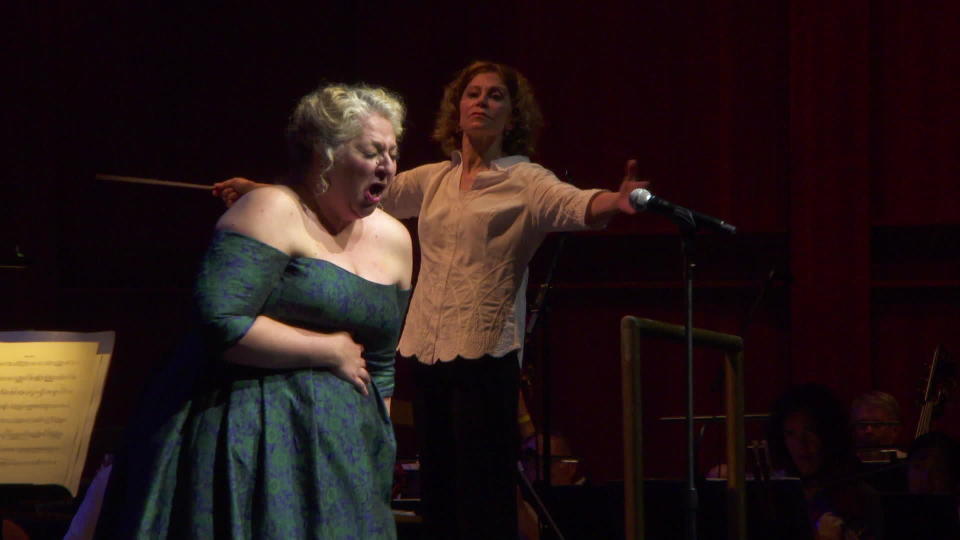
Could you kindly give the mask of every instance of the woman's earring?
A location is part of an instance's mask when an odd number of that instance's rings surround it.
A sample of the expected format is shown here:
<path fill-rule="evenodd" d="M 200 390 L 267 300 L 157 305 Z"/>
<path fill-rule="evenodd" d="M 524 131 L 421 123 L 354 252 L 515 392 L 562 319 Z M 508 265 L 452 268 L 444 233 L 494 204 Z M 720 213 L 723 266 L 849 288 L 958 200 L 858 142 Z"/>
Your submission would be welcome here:
<path fill-rule="evenodd" d="M 319 180 L 313 187 L 314 195 L 318 197 L 326 193 L 329 188 L 329 181 L 321 173 Z"/>

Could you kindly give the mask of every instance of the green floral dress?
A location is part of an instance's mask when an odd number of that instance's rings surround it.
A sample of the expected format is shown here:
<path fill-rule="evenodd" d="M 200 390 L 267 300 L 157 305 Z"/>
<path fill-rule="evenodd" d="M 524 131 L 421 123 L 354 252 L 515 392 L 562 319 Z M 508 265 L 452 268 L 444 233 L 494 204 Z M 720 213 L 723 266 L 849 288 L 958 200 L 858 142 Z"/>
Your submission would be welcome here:
<path fill-rule="evenodd" d="M 273 538 L 373 539 L 397 537 L 389 504 L 396 443 L 382 398 L 392 395 L 395 349 L 410 292 L 366 280 L 327 261 L 287 255 L 251 238 L 231 232 L 217 232 L 204 259 L 195 292 L 200 321 L 199 330 L 186 339 L 164 370 L 148 384 L 142 407 L 131 422 L 126 443 L 115 463 L 97 531 L 101 538 Z M 361 344 L 373 382 L 366 398 L 350 384 L 324 369 L 271 370 L 243 367 L 221 361 L 221 353 L 239 340 L 260 313 L 295 327 L 318 331 L 347 331 Z"/>

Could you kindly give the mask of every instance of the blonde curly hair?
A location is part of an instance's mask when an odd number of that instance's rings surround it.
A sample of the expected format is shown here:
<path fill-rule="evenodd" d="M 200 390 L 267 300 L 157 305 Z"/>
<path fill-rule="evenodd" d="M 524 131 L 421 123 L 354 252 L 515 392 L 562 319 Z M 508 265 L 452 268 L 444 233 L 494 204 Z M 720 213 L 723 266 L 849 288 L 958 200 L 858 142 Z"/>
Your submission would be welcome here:
<path fill-rule="evenodd" d="M 359 84 L 355 85 L 331 84 L 318 88 L 301 99 L 290 116 L 286 130 L 286 135 L 290 172 L 288 182 L 298 183 L 303 181 L 311 166 L 315 153 L 323 157 L 323 166 L 319 172 L 321 176 L 332 167 L 335 152 L 340 145 L 362 133 L 363 121 L 372 114 L 379 114 L 392 124 L 397 140 L 402 137 L 405 108 L 399 95 L 384 88 Z"/>

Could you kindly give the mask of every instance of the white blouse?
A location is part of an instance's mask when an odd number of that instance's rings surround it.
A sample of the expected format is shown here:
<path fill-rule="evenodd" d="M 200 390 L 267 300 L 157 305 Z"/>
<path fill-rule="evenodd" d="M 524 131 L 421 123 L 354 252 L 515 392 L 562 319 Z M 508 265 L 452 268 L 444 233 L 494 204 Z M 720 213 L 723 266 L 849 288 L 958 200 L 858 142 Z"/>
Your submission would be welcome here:
<path fill-rule="evenodd" d="M 560 180 L 553 173 L 521 156 L 509 156 L 491 162 L 491 170 L 479 173 L 470 191 L 460 191 L 459 186 L 462 169 L 460 153 L 455 152 L 449 161 L 425 165 L 399 174 L 390 185 L 382 200 L 384 209 L 399 219 L 419 216 L 418 231 L 421 259 L 419 274 L 399 346 L 400 354 L 417 357 L 423 363 L 452 360 L 457 357 L 476 358 L 486 355 L 498 357 L 521 348 L 523 344 L 527 265 L 547 234 L 553 231 L 586 229 L 585 216 L 590 201 L 601 189 L 582 190 Z"/>

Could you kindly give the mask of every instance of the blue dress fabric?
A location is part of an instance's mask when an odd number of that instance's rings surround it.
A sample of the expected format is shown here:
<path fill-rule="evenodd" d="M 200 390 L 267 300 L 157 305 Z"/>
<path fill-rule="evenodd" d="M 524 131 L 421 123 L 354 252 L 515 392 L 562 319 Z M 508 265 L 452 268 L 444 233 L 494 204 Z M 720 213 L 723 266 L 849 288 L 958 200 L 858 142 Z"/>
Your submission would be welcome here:
<path fill-rule="evenodd" d="M 392 395 L 395 351 L 410 291 L 368 281 L 325 260 L 290 256 L 258 241 L 236 233 L 218 231 L 205 255 L 195 291 L 199 328 L 184 340 L 163 371 L 148 383 L 141 408 L 130 423 L 126 440 L 114 466 L 96 535 L 102 538 L 274 538 L 373 539 L 397 537 L 389 503 L 396 446 L 391 423 L 381 398 Z M 259 314 L 293 326 L 319 332 L 348 331 L 362 347 L 373 382 L 367 397 L 325 368 L 274 370 L 239 366 L 222 361 L 221 353 L 241 339 Z"/>

